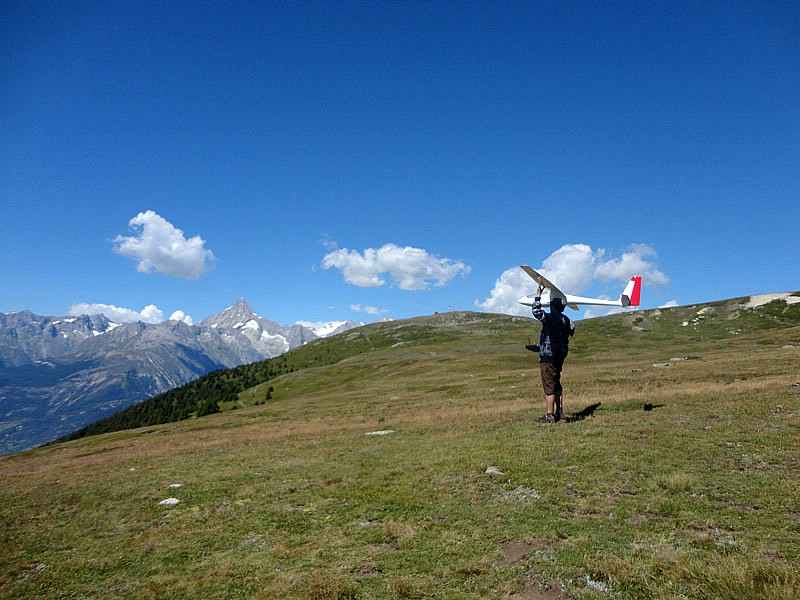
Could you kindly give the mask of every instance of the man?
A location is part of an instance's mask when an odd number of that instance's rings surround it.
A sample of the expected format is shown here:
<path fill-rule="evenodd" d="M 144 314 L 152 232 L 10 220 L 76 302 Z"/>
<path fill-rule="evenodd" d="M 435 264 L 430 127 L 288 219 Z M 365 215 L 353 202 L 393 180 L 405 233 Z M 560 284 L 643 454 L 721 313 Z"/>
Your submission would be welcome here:
<path fill-rule="evenodd" d="M 539 286 L 532 308 L 533 317 L 542 322 L 539 347 L 539 354 L 541 378 L 546 400 L 546 415 L 536 420 L 540 423 L 555 423 L 563 418 L 563 389 L 561 383 L 561 373 L 564 360 L 568 353 L 569 337 L 574 336 L 574 325 L 571 321 L 563 312 L 565 307 L 561 298 L 557 297 L 551 299 L 549 315 L 541 307 L 541 296 L 543 287 Z"/>

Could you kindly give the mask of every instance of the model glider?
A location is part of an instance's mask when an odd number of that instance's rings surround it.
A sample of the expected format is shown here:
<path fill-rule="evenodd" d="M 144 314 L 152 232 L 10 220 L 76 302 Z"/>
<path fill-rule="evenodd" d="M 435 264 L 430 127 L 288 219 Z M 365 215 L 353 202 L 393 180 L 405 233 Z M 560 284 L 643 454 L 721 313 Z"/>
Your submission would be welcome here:
<path fill-rule="evenodd" d="M 542 306 L 548 306 L 553 298 L 559 297 L 565 305 L 575 310 L 579 310 L 579 305 L 627 307 L 640 305 L 641 284 L 642 280 L 641 276 L 633 276 L 617 300 L 611 300 L 595 298 L 588 298 L 564 293 L 546 278 L 529 266 L 523 264 L 521 268 L 540 286 L 545 289 L 541 301 Z M 520 304 L 532 306 L 535 298 L 535 293 L 518 299 Z"/>

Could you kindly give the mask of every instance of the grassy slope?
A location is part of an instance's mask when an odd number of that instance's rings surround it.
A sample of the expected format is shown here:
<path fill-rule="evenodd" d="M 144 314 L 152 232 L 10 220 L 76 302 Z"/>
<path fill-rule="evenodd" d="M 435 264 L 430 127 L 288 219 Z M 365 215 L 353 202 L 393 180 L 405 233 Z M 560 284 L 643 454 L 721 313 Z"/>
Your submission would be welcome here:
<path fill-rule="evenodd" d="M 591 417 L 555 426 L 534 425 L 543 407 L 535 357 L 521 348 L 538 328 L 529 320 L 488 315 L 454 314 L 372 326 L 333 341 L 377 348 L 331 365 L 305 369 L 266 383 L 275 389 L 270 403 L 183 422 L 82 439 L 0 459 L 0 598 L 45 598 L 794 598 L 800 596 L 800 504 L 800 436 L 800 317 L 781 302 L 745 312 L 737 302 L 623 315 L 581 322 L 565 370 L 568 415 L 598 404 Z M 244 404 L 264 397 L 264 388 L 242 393 Z M 181 502 L 166 508 L 157 503 L 172 495 Z M 364 435 L 377 430 L 394 430 L 383 437 Z M 497 466 L 503 475 L 486 474 L 488 466 Z"/>

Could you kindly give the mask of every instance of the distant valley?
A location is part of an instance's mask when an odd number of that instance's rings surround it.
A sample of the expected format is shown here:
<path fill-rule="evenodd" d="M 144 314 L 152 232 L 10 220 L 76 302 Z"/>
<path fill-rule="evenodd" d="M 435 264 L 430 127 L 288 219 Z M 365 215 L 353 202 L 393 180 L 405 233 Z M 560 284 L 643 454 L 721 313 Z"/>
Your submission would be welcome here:
<path fill-rule="evenodd" d="M 346 321 L 327 323 L 318 328 L 299 324 L 291 326 L 280 325 L 256 314 L 243 298 L 232 306 L 194 325 L 172 320 L 153 325 L 140 322 L 129 324 L 114 323 L 102 315 L 63 317 L 40 316 L 28 311 L 0 315 L 0 454 L 22 451 L 48 442 L 147 398 L 181 385 L 211 371 L 233 367 L 277 356 L 314 340 L 361 326 L 360 322 Z"/>

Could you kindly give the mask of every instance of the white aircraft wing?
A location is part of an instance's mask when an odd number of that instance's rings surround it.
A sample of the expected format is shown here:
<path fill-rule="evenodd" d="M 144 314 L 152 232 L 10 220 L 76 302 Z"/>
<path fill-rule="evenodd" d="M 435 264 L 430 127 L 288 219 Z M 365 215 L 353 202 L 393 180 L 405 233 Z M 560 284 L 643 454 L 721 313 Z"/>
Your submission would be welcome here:
<path fill-rule="evenodd" d="M 542 275 L 529 266 L 527 265 L 520 265 L 524 272 L 533 279 L 538 284 L 544 288 L 549 289 L 550 293 L 550 299 L 558 297 L 561 298 L 565 305 L 567 305 L 576 310 L 580 310 L 577 305 L 569 301 L 569 296 L 563 292 L 554 284 Z M 545 305 L 549 304 L 549 301 L 542 303 Z M 533 297 L 531 296 L 531 302 Z"/>
<path fill-rule="evenodd" d="M 520 265 L 523 270 L 527 274 L 542 287 L 550 289 L 557 296 L 565 297 L 565 294 L 558 289 L 555 285 L 542 275 L 529 266 L 527 265 Z"/>

